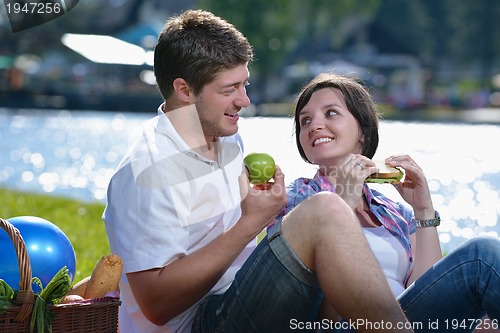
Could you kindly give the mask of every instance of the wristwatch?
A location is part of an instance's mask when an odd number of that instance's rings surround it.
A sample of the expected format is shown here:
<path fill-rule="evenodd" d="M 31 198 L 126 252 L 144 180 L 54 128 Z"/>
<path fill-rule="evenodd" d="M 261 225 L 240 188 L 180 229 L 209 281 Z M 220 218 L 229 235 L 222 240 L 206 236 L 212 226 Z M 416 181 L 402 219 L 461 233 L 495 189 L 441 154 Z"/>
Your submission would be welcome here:
<path fill-rule="evenodd" d="M 432 219 L 422 220 L 417 219 L 413 218 L 413 222 L 414 224 L 417 228 L 436 227 L 440 225 L 441 221 L 439 213 L 436 210 L 435 212 L 435 218 Z"/>

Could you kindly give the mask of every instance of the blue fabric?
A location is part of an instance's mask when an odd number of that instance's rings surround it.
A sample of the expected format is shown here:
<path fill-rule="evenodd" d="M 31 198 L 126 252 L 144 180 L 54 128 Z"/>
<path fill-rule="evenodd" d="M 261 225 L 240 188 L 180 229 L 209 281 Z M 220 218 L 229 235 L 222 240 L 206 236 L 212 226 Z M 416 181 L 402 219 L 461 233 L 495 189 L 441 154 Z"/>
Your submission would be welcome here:
<path fill-rule="evenodd" d="M 476 324 L 482 324 L 484 329 L 488 325 L 499 328 L 500 322 L 500 240 L 495 238 L 477 237 L 466 242 L 448 254 L 411 285 L 398 297 L 399 301 L 409 320 L 414 323 L 414 332 L 472 332 Z M 481 322 L 481 318 L 487 313 L 491 321 Z"/>

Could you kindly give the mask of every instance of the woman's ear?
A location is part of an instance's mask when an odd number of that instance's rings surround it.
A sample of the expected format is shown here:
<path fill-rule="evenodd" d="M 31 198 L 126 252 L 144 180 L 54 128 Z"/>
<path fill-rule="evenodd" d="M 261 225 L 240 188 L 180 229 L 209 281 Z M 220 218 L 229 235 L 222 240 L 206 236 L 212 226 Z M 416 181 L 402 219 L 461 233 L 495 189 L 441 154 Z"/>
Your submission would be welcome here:
<path fill-rule="evenodd" d="M 190 88 L 185 80 L 181 78 L 176 78 L 173 82 L 173 86 L 174 92 L 178 99 L 184 102 L 188 103 L 192 103 L 193 94 Z"/>

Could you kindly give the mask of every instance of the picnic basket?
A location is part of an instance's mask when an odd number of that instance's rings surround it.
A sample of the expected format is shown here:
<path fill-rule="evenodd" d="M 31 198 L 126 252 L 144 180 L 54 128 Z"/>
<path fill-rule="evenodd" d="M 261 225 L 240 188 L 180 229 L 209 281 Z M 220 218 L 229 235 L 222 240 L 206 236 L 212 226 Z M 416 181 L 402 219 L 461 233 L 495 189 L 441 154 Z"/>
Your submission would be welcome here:
<path fill-rule="evenodd" d="M 87 302 L 59 305 L 50 305 L 49 309 L 55 317 L 52 323 L 52 333 L 68 333 L 72 332 L 87 333 L 109 333 L 118 331 L 118 309 L 121 302 L 116 298 L 105 297 Z M 30 331 L 30 324 L 32 311 L 35 301 L 35 297 L 32 287 L 32 270 L 28 253 L 23 239 L 18 229 L 13 226 L 10 222 L 0 218 L 0 227 L 6 231 L 13 243 L 16 252 L 20 274 L 20 281 L 19 292 L 15 300 L 15 304 L 7 309 L 4 313 L 0 314 L 0 333 L 26 333 Z"/>

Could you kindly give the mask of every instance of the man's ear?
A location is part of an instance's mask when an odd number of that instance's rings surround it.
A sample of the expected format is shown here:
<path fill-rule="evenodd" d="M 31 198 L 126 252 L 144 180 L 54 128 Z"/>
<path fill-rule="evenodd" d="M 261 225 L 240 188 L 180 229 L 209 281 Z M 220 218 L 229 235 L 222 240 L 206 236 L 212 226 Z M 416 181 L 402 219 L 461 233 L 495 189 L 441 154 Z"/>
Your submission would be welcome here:
<path fill-rule="evenodd" d="M 192 91 L 185 80 L 181 78 L 176 78 L 173 82 L 174 93 L 176 94 L 177 98 L 184 102 L 188 103 L 192 103 L 193 93 Z"/>

